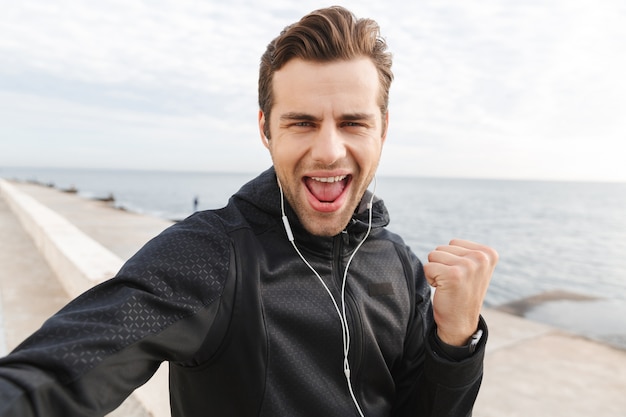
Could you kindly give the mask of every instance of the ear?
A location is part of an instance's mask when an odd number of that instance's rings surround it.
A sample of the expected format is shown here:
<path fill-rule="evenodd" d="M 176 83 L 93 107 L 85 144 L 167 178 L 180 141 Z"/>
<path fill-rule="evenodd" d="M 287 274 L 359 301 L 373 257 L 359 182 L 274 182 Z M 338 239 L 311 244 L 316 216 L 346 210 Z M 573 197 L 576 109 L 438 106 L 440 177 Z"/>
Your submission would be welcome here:
<path fill-rule="evenodd" d="M 265 132 L 265 116 L 262 110 L 259 110 L 258 115 L 258 123 L 260 136 L 263 143 L 266 148 L 269 149 L 269 140 L 265 135 L 264 130 Z"/>

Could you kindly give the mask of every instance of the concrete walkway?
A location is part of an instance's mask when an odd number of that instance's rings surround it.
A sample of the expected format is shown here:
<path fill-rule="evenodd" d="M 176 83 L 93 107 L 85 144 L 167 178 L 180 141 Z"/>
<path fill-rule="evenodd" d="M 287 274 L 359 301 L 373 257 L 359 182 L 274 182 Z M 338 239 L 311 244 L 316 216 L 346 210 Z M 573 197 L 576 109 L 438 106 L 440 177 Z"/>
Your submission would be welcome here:
<path fill-rule="evenodd" d="M 606 417 L 625 417 L 626 411 L 626 352 L 558 329 L 495 310 L 485 309 L 484 314 L 490 328 L 483 386 L 474 411 L 474 417 L 555 416 L 579 417 L 592 415 Z M 43 320 L 69 300 L 48 264 L 6 203 L 5 197 L 0 197 L 0 324 L 4 324 L 5 343 L 10 348 L 39 326 Z M 126 259 L 147 241 L 171 223 L 163 220 L 112 209 L 103 203 L 87 200 L 49 188 L 26 184 L 11 183 L 16 190 L 32 197 L 57 213 L 71 221 L 76 227 L 122 259 Z M 131 397 L 123 410 L 116 410 L 118 416 L 148 416 L 140 400 Z M 154 417 L 168 415 L 162 401 L 157 410 L 149 411 Z"/>
<path fill-rule="evenodd" d="M 33 332 L 49 317 L 70 301 L 71 297 L 61 283 L 29 233 L 25 230 L 15 212 L 9 206 L 6 196 L 0 193 L 0 257 L 0 355 L 6 354 Z M 141 216 L 112 209 L 103 203 L 87 200 L 49 188 L 26 184 L 19 184 L 19 191 L 25 192 L 79 224 L 84 232 L 97 236 L 108 249 L 123 259 L 127 259 L 150 238 L 172 223 L 163 220 Z M 160 414 L 150 411 L 150 405 L 154 406 L 154 401 L 147 406 L 142 400 L 147 396 L 161 396 L 161 400 L 155 403 L 162 408 L 169 398 L 162 396 L 165 374 L 161 376 L 160 389 L 148 386 L 144 388 L 145 396 L 140 399 L 136 394 L 130 397 L 107 417 L 143 417 L 169 415 L 169 409 Z"/>

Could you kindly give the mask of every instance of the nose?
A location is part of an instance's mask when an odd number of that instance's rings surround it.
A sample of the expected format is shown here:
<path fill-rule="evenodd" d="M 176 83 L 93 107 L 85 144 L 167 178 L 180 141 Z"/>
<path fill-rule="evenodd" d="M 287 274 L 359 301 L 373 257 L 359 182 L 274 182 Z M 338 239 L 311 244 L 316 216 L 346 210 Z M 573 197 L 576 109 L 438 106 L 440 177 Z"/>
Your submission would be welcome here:
<path fill-rule="evenodd" d="M 313 142 L 311 152 L 312 159 L 316 162 L 326 165 L 331 165 L 340 160 L 346 157 L 346 146 L 336 126 L 327 125 L 320 128 Z"/>

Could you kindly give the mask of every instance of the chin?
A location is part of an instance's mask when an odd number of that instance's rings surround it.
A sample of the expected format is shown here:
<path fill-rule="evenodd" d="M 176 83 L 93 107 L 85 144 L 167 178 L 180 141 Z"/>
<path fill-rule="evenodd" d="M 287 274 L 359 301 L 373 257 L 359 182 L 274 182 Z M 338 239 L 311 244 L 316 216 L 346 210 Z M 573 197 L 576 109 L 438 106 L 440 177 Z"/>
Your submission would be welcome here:
<path fill-rule="evenodd" d="M 312 230 L 308 228 L 307 227 L 307 231 L 311 234 L 318 237 L 333 237 L 339 234 L 344 229 L 334 230 L 325 230 L 327 229 L 320 230 Z"/>
<path fill-rule="evenodd" d="M 319 219 L 314 216 L 308 217 L 307 221 L 301 222 L 306 230 L 313 235 L 323 237 L 332 237 L 341 233 L 348 224 L 350 220 L 350 216 L 346 219 L 341 218 L 341 221 L 333 219 Z M 337 217 L 337 212 L 333 214 Z"/>
<path fill-rule="evenodd" d="M 341 230 L 331 230 L 333 231 L 328 230 L 314 231 L 309 231 L 312 235 L 320 237 L 333 237 L 339 234 L 344 229 L 339 229 Z"/>

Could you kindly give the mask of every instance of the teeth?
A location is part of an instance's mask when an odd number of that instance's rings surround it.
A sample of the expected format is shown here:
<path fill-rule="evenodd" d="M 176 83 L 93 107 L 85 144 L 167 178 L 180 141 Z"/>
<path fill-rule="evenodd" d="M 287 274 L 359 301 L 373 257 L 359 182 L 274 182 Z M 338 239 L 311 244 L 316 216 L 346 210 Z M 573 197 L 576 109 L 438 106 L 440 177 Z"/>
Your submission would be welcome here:
<path fill-rule="evenodd" d="M 325 183 L 332 183 L 344 180 L 347 176 L 348 175 L 341 175 L 343 176 L 327 177 L 311 177 L 313 180 Z"/>

